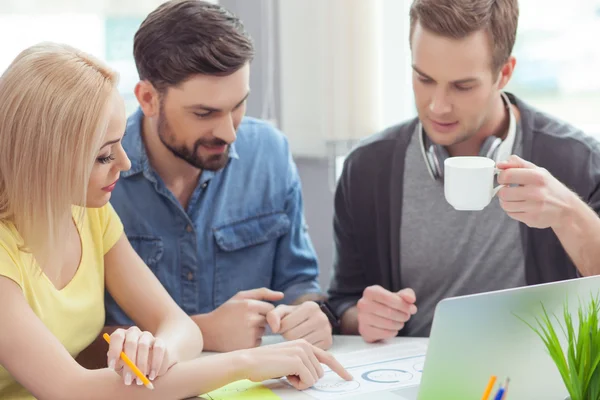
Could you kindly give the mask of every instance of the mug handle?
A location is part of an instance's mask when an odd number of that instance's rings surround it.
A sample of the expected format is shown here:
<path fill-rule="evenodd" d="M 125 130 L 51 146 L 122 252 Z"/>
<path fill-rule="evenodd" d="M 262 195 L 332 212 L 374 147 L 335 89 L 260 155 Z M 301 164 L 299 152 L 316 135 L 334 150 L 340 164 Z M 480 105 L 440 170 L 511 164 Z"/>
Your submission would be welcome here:
<path fill-rule="evenodd" d="M 505 187 L 507 185 L 499 185 L 493 189 L 492 193 L 492 197 L 496 196 L 498 192 L 501 188 Z M 498 175 L 502 170 L 495 168 L 494 171 L 494 176 Z"/>

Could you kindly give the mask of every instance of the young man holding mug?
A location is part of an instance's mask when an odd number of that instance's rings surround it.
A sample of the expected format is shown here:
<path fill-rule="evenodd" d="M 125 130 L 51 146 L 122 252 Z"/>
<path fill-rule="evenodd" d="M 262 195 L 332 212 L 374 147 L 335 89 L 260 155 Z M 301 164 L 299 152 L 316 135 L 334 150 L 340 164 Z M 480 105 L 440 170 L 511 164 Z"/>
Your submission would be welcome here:
<path fill-rule="evenodd" d="M 348 156 L 336 190 L 334 226 L 336 247 L 335 272 L 329 292 L 330 302 L 341 319 L 342 333 L 362 335 L 368 343 L 400 335 L 428 337 L 436 304 L 447 297 L 600 274 L 600 218 L 600 148 L 598 142 L 575 128 L 535 109 L 512 94 L 502 92 L 512 75 L 516 62 L 511 54 L 515 39 L 519 14 L 517 0 L 494 1 L 474 0 L 467 7 L 461 0 L 415 0 L 411 7 L 410 43 L 412 52 L 413 84 L 418 117 L 388 129 L 366 140 Z M 497 193 L 499 201 L 494 199 L 482 211 L 456 211 L 444 198 L 444 159 L 455 156 L 482 156 L 492 158 L 500 171 L 497 181 L 503 186 Z"/>

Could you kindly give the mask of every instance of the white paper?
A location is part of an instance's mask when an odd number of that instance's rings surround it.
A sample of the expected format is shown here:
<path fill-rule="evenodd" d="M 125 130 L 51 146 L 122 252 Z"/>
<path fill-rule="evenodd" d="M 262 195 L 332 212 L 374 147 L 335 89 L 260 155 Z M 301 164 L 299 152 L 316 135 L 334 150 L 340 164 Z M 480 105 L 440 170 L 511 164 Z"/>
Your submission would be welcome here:
<path fill-rule="evenodd" d="M 336 357 L 342 364 L 354 377 L 353 381 L 344 381 L 329 369 L 325 367 L 325 376 L 318 381 L 313 387 L 303 392 L 319 400 L 335 399 L 384 390 L 388 390 L 417 385 L 420 383 L 427 348 L 425 344 L 408 343 L 408 344 L 390 345 L 383 347 L 346 353 Z"/>

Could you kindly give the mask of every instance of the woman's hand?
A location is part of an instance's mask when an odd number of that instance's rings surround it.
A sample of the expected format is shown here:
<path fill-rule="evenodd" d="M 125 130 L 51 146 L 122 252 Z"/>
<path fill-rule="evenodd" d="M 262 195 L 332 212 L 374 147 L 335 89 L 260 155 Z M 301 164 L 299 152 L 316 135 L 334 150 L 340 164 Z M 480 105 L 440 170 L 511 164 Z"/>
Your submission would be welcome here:
<path fill-rule="evenodd" d="M 112 333 L 108 353 L 108 366 L 122 376 L 126 385 L 131 385 L 135 380 L 139 386 L 143 384 L 141 380 L 137 378 L 131 369 L 124 364 L 120 357 L 122 350 L 129 357 L 145 376 L 147 376 L 151 381 L 164 374 L 176 362 L 169 359 L 167 349 L 165 344 L 160 338 L 156 338 L 149 332 L 142 332 L 139 328 L 134 326 L 126 330 L 122 329 L 118 329 Z"/>
<path fill-rule="evenodd" d="M 286 376 L 291 385 L 301 391 L 314 385 L 324 374 L 321 363 L 325 364 L 341 377 L 346 380 L 353 380 L 353 378 L 331 354 L 309 343 L 302 339 L 278 344 L 260 347 L 242 351 L 248 366 L 247 378 L 255 382 L 261 382 L 265 380 Z"/>

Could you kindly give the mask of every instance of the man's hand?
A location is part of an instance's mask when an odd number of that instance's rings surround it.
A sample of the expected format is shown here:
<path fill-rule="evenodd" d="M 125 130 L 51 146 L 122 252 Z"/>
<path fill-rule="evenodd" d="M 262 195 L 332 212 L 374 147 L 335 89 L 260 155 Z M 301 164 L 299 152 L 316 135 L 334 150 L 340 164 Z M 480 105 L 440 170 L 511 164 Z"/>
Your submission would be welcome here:
<path fill-rule="evenodd" d="M 395 293 L 389 291 L 378 285 L 374 285 L 366 288 L 361 299 L 357 302 L 358 316 L 358 330 L 360 334 L 366 342 L 370 343 L 395 337 L 412 315 L 416 314 L 417 308 L 415 304 L 416 300 L 416 296 L 413 290 L 408 288 Z"/>
<path fill-rule="evenodd" d="M 330 348 L 333 342 L 332 337 L 332 327 L 327 317 L 321 310 L 318 304 L 312 301 L 308 301 L 296 306 L 281 305 L 276 308 L 267 314 L 267 321 L 273 333 L 281 334 L 287 340 L 304 339 L 309 343 L 318 347 L 326 350 Z"/>
<path fill-rule="evenodd" d="M 268 302 L 281 300 L 285 294 L 265 288 L 259 288 L 238 293 L 215 310 L 207 314 L 194 316 L 194 319 L 199 326 L 203 334 L 205 342 L 205 349 L 210 351 L 225 352 L 256 347 L 261 344 L 266 325 L 266 315 L 275 308 Z"/>
<path fill-rule="evenodd" d="M 500 205 L 510 217 L 527 225 L 534 228 L 556 228 L 562 223 L 565 212 L 576 197 L 574 193 L 549 173 L 548 171 L 518 157 L 514 155 L 507 161 L 498 163 L 497 167 L 502 170 L 498 177 L 498 182 L 504 186 L 499 192 Z"/>

